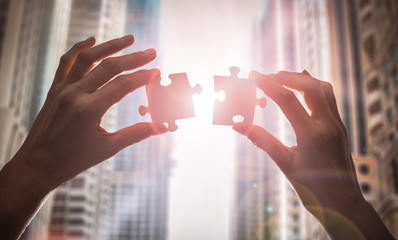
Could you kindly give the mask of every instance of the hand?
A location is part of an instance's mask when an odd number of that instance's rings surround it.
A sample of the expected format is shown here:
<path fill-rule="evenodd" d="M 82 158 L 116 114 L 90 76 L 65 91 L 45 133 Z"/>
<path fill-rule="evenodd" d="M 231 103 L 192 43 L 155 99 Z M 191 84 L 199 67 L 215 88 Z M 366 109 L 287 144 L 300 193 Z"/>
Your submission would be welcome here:
<path fill-rule="evenodd" d="M 377 222 L 388 238 L 390 236 L 378 216 L 374 217 L 373 209 L 369 210 L 369 206 L 363 198 L 357 180 L 354 166 L 348 146 L 346 130 L 339 115 L 335 98 L 331 84 L 320 81 L 312 77 L 305 71 L 301 73 L 280 72 L 277 74 L 265 75 L 252 71 L 249 77 L 255 84 L 259 88 L 277 104 L 283 112 L 293 128 L 297 139 L 297 146 L 287 147 L 260 126 L 241 123 L 234 125 L 233 129 L 246 136 L 257 146 L 267 152 L 280 168 L 296 191 L 306 208 L 319 219 L 333 237 L 337 239 L 360 239 L 364 236 L 369 240 L 375 235 L 370 235 L 367 229 L 362 229 L 363 225 L 357 217 L 368 211 L 366 217 L 370 216 L 377 218 Z M 310 111 L 310 115 L 292 91 L 286 88 L 295 89 L 302 93 L 306 104 Z M 346 218 L 353 222 L 359 230 L 355 229 L 346 230 L 351 227 L 346 223 L 345 228 L 341 227 Z M 361 213 L 356 212 L 359 208 Z"/>
<path fill-rule="evenodd" d="M 47 183 L 52 183 L 49 187 L 53 188 L 92 166 L 97 164 L 112 156 L 125 147 L 138 142 L 152 135 L 166 132 L 165 126 L 161 124 L 147 123 L 139 123 L 113 133 L 109 133 L 100 126 L 101 118 L 108 109 L 129 93 L 155 79 L 160 77 L 159 69 L 141 70 L 130 74 L 118 75 L 124 71 L 131 70 L 149 63 L 156 57 L 156 51 L 152 49 L 116 57 L 108 57 L 131 45 L 134 40 L 133 36 L 129 35 L 122 38 L 109 41 L 94 47 L 95 40 L 93 37 L 74 45 L 61 59 L 54 81 L 44 105 L 35 122 L 25 142 L 14 159 L 20 161 L 31 169 Z M 94 64 L 99 61 L 102 63 L 93 68 Z"/>
<path fill-rule="evenodd" d="M 135 39 L 130 35 L 119 39 L 112 40 L 94 47 L 95 41 L 93 37 L 76 44 L 62 57 L 53 82 L 44 105 L 32 127 L 25 142 L 10 162 L 6 164 L 0 172 L 0 235 L 5 239 L 18 239 L 37 211 L 49 192 L 64 182 L 90 167 L 99 163 L 112 156 L 125 147 L 138 142 L 152 135 L 167 132 L 166 127 L 160 123 L 139 123 L 110 134 L 100 126 L 101 118 L 110 107 L 132 91 L 160 77 L 160 73 L 157 69 L 137 71 L 129 74 L 116 76 L 125 71 L 137 68 L 151 62 L 156 56 L 156 51 L 152 49 L 116 57 L 108 57 L 131 45 Z M 102 62 L 94 67 L 95 62 Z"/>

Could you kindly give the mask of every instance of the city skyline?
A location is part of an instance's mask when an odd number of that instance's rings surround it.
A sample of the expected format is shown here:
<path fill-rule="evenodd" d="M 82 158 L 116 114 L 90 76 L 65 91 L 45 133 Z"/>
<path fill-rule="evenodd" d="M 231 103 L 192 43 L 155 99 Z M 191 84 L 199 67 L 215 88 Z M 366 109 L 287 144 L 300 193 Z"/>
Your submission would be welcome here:
<path fill-rule="evenodd" d="M 398 189 L 398 153 L 396 149 L 398 125 L 398 27 L 394 24 L 398 16 L 398 3 L 388 0 L 380 4 L 373 0 L 253 0 L 244 2 L 237 0 L 197 1 L 167 0 L 65 0 L 0 0 L 0 167 L 4 166 L 22 144 L 45 99 L 60 57 L 75 43 L 93 35 L 99 43 L 128 34 L 135 35 L 135 43 L 120 54 L 156 47 L 158 58 L 144 68 L 160 68 L 163 81 L 167 82 L 169 73 L 186 72 L 191 85 L 202 84 L 203 94 L 194 97 L 196 118 L 177 121 L 179 128 L 177 132 L 155 137 L 125 149 L 110 159 L 80 174 L 54 191 L 27 229 L 22 238 L 28 240 L 45 239 L 133 239 L 142 240 L 217 239 L 234 240 L 257 239 L 329 239 L 324 230 L 302 205 L 297 195 L 271 158 L 229 128 L 212 125 L 214 99 L 221 97 L 213 88 L 214 75 L 228 75 L 229 66 L 240 66 L 242 77 L 247 78 L 249 71 L 254 69 L 264 73 L 274 73 L 281 70 L 302 72 L 305 68 L 313 77 L 332 83 L 342 119 L 347 129 L 348 139 L 361 190 L 365 198 L 377 211 L 394 236 L 398 236 L 398 213 L 396 209 Z M 145 105 L 146 95 L 143 87 L 110 109 L 102 120 L 101 126 L 111 132 L 141 121 L 150 121 L 149 116 L 141 117 L 138 113 L 138 105 Z M 278 107 L 269 99 L 266 109 L 256 109 L 255 123 L 263 126 L 288 146 L 296 144 L 295 134 Z M 297 92 L 299 100 L 304 102 Z"/>

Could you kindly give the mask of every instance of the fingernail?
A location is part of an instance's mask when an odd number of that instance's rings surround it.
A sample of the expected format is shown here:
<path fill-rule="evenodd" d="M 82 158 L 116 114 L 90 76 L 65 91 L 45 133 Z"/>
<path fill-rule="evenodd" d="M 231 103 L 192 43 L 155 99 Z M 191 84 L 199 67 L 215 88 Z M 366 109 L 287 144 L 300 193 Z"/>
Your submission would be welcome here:
<path fill-rule="evenodd" d="M 260 73 L 254 70 L 252 70 L 251 72 L 250 70 L 249 77 L 250 78 L 251 78 L 255 80 L 260 79 L 263 75 Z"/>
<path fill-rule="evenodd" d="M 155 81 L 160 79 L 160 76 L 161 74 L 159 69 L 153 68 L 155 69 L 151 69 L 149 70 L 151 75 L 148 83 L 149 84 Z"/>
<path fill-rule="evenodd" d="M 134 39 L 133 35 L 127 35 L 119 39 L 122 41 L 128 43 L 130 43 L 134 41 Z"/>
<path fill-rule="evenodd" d="M 151 57 L 155 57 L 156 55 L 156 50 L 152 48 L 148 49 L 143 52 L 148 56 Z"/>
<path fill-rule="evenodd" d="M 244 134 L 246 131 L 247 133 L 248 127 L 249 129 L 250 124 L 246 123 L 236 123 L 232 126 L 232 130 L 233 129 L 239 133 Z"/>
<path fill-rule="evenodd" d="M 161 123 L 155 123 L 155 130 L 157 134 L 159 134 L 164 133 L 168 131 L 167 127 L 163 124 Z"/>
<path fill-rule="evenodd" d="M 90 37 L 85 40 L 87 43 L 91 43 L 95 41 L 95 37 L 93 36 Z"/>
<path fill-rule="evenodd" d="M 152 68 L 154 69 L 150 69 L 150 72 L 154 75 L 160 75 L 160 70 L 156 68 Z"/>

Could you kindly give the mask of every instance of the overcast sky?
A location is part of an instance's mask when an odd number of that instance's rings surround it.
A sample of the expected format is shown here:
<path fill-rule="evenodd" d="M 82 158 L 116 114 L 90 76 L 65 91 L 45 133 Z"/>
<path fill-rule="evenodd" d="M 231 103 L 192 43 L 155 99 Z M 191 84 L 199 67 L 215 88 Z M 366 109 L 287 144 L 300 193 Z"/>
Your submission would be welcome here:
<path fill-rule="evenodd" d="M 211 125 L 214 98 L 213 81 L 213 75 L 228 75 L 230 66 L 236 65 L 242 69 L 243 76 L 251 69 L 247 60 L 250 53 L 249 45 L 252 37 L 252 26 L 254 19 L 261 13 L 260 0 L 245 1 L 229 0 L 163 0 L 161 6 L 160 26 L 161 36 L 161 42 L 162 74 L 163 78 L 170 73 L 187 72 L 191 85 L 198 83 L 202 84 L 203 94 L 194 97 L 197 118 L 176 122 L 179 127 L 177 132 L 173 133 L 176 139 L 174 153 L 176 163 L 171 179 L 169 218 L 169 240 L 218 240 L 229 239 L 230 212 L 232 191 L 232 184 L 234 153 L 234 143 L 238 137 L 229 127 Z"/>

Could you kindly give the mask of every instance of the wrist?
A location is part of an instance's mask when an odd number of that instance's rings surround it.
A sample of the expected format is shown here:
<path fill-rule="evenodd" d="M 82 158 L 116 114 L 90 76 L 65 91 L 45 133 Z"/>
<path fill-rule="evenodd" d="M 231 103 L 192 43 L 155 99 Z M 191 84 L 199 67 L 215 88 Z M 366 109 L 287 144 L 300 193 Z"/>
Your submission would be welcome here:
<path fill-rule="evenodd" d="M 4 166 L 3 170 L 6 172 L 2 175 L 7 175 L 9 182 L 14 185 L 18 184 L 27 188 L 32 188 L 37 193 L 37 197 L 44 196 L 46 195 L 56 188 L 59 185 L 50 180 L 45 173 L 35 166 L 39 165 L 34 163 L 41 163 L 39 154 L 28 154 L 18 153 Z"/>
<path fill-rule="evenodd" d="M 313 215 L 324 225 L 325 225 L 331 215 L 338 216 L 344 216 L 349 219 L 357 213 L 357 212 L 370 207 L 366 200 L 364 199 L 362 194 L 355 191 L 350 194 L 342 195 L 345 197 L 339 199 L 339 201 L 334 201 L 318 202 L 315 204 L 304 204 L 307 210 Z"/>

